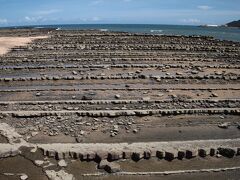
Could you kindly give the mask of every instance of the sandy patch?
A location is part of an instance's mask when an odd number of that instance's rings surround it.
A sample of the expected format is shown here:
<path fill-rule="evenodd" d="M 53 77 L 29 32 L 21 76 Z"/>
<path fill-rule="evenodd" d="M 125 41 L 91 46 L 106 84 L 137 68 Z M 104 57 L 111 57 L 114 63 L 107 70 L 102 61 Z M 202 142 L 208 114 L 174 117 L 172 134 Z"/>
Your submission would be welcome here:
<path fill-rule="evenodd" d="M 24 46 L 36 39 L 48 38 L 48 36 L 38 36 L 34 37 L 0 37 L 0 56 L 5 54 L 12 48 L 16 46 Z"/>

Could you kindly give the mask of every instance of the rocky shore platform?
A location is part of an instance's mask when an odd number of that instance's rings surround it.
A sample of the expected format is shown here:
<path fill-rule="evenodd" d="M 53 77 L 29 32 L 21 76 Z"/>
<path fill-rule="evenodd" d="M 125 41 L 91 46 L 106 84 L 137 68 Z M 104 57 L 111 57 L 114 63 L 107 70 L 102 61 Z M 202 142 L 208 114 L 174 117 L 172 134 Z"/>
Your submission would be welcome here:
<path fill-rule="evenodd" d="M 201 179 L 205 178 L 216 179 L 240 179 L 240 43 L 235 42 L 218 40 L 211 37 L 199 36 L 177 36 L 134 34 L 123 32 L 106 32 L 95 30 L 16 29 L 0 29 L 0 179 L 7 180 L 16 179 L 55 180 L 94 179 L 151 179 Z"/>

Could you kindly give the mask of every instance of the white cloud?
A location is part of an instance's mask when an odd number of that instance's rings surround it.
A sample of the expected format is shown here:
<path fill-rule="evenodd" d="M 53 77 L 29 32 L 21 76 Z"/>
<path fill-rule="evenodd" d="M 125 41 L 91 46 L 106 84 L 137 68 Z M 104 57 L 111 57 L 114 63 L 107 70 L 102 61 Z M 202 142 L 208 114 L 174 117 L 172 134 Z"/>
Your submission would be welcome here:
<path fill-rule="evenodd" d="M 205 5 L 201 5 L 197 7 L 198 9 L 203 10 L 208 10 L 212 9 L 212 7 Z"/>
<path fill-rule="evenodd" d="M 57 13 L 62 11 L 59 9 L 50 9 L 48 10 L 44 10 L 38 11 L 34 14 L 41 15 L 47 15 Z"/>
<path fill-rule="evenodd" d="M 181 22 L 189 24 L 197 24 L 201 22 L 199 19 L 190 18 L 188 19 L 182 19 Z"/>
<path fill-rule="evenodd" d="M 55 21 L 56 18 L 46 18 L 47 15 L 53 14 L 62 11 L 59 9 L 50 9 L 48 10 L 43 10 L 37 11 L 33 13 L 32 14 L 32 15 L 25 16 L 23 20 L 20 20 L 21 23 L 21 21 L 29 23 L 34 23 L 48 21 L 48 20 Z"/>
<path fill-rule="evenodd" d="M 101 19 L 100 18 L 96 16 L 97 17 L 93 17 L 92 20 L 93 21 L 100 21 Z"/>
<path fill-rule="evenodd" d="M 122 0 L 125 2 L 131 2 L 133 0 Z"/>
<path fill-rule="evenodd" d="M 46 19 L 42 17 L 43 16 L 31 17 L 27 16 L 23 19 L 27 22 L 36 22 L 43 21 Z"/>
<path fill-rule="evenodd" d="M 0 24 L 5 24 L 9 22 L 7 21 L 9 20 L 5 19 L 0 18 Z"/>

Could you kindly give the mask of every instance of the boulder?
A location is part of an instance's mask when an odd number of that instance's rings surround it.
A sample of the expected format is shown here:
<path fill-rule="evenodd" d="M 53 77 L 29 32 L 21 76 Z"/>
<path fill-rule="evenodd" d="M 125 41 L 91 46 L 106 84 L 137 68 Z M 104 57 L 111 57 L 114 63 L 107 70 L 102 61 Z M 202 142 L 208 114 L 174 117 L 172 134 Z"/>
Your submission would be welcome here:
<path fill-rule="evenodd" d="M 137 152 L 132 153 L 132 157 L 131 155 L 132 160 L 137 161 L 138 161 L 142 158 L 141 153 Z"/>
<path fill-rule="evenodd" d="M 175 157 L 173 152 L 165 152 L 165 160 L 172 161 Z"/>
<path fill-rule="evenodd" d="M 151 151 L 144 151 L 144 159 L 150 159 L 151 157 Z"/>
<path fill-rule="evenodd" d="M 185 156 L 185 152 L 180 150 L 179 152 L 178 150 L 178 159 L 182 160 Z"/>
<path fill-rule="evenodd" d="M 71 174 L 66 173 L 65 171 L 61 170 L 57 172 L 53 170 L 47 170 L 45 171 L 47 176 L 50 180 L 75 180 L 74 176 Z"/>
<path fill-rule="evenodd" d="M 99 169 L 103 169 L 109 173 L 115 173 L 121 171 L 120 165 L 114 162 L 108 162 L 107 160 L 103 160 L 99 163 L 98 167 Z"/>
<path fill-rule="evenodd" d="M 198 153 L 200 157 L 206 157 L 207 155 L 207 154 L 206 150 L 202 149 L 199 149 Z"/>
<path fill-rule="evenodd" d="M 160 151 L 157 151 L 156 153 L 156 157 L 160 159 L 163 159 L 164 157 L 164 152 Z"/>
<path fill-rule="evenodd" d="M 213 148 L 211 148 L 210 151 L 210 156 L 214 156 L 216 154 L 216 150 Z"/>
<path fill-rule="evenodd" d="M 196 157 L 198 154 L 199 153 L 195 150 L 187 150 L 186 153 L 186 158 L 188 159 Z"/>
<path fill-rule="evenodd" d="M 228 148 L 218 148 L 219 154 L 225 157 L 231 158 L 235 156 L 234 155 L 236 154 L 236 152 L 234 149 Z"/>
<path fill-rule="evenodd" d="M 123 159 L 131 159 L 132 153 L 130 151 L 127 151 L 123 152 Z"/>
<path fill-rule="evenodd" d="M 113 161 L 118 160 L 122 158 L 122 154 L 119 152 L 110 152 L 112 153 L 108 153 L 108 158 L 106 158 L 110 161 Z"/>

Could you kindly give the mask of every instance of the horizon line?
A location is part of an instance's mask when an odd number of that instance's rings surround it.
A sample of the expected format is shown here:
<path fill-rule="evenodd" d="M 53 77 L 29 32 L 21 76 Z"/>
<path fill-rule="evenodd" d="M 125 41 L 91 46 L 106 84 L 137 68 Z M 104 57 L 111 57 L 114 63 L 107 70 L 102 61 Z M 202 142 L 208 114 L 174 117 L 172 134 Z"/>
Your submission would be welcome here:
<path fill-rule="evenodd" d="M 159 25 L 176 26 L 192 26 L 199 27 L 197 26 L 209 25 L 207 24 L 197 25 L 191 24 L 193 25 L 187 24 L 169 24 L 153 23 L 64 23 L 60 24 L 58 23 L 56 24 L 32 24 L 18 25 L 2 26 L 0 26 L 0 28 L 7 28 L 24 27 L 33 27 L 40 26 L 38 27 L 45 26 L 56 26 L 60 25 L 58 26 L 65 25 Z M 220 26 L 224 26 L 222 25 L 217 25 Z"/>

